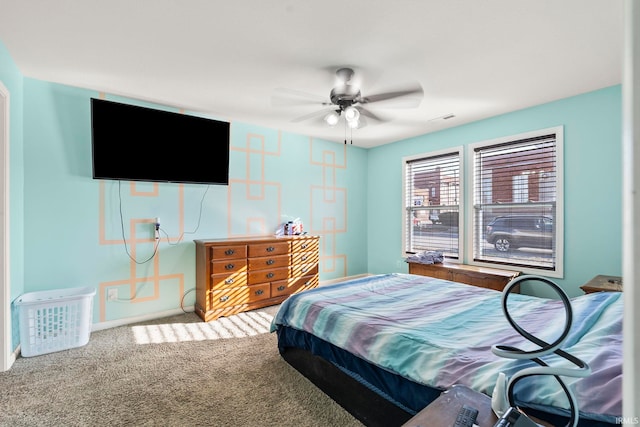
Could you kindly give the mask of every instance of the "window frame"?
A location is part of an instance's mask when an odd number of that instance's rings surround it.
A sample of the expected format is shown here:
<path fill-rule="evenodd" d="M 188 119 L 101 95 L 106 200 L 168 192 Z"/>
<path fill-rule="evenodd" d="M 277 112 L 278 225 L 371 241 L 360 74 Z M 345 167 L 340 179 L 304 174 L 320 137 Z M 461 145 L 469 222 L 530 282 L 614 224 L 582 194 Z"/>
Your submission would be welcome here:
<path fill-rule="evenodd" d="M 402 200 L 401 204 L 402 212 L 401 216 L 402 220 L 401 241 L 401 256 L 405 258 L 410 255 L 405 249 L 407 245 L 408 226 L 406 201 L 407 199 L 407 163 L 422 159 L 433 158 L 457 154 L 459 163 L 459 167 L 458 212 L 459 216 L 458 227 L 458 252 L 457 259 L 448 258 L 446 262 L 455 263 L 462 263 L 465 252 L 464 248 L 465 230 L 465 220 L 464 205 L 466 196 L 464 187 L 466 182 L 464 169 L 465 159 L 464 146 L 456 146 L 454 147 L 407 156 L 402 158 Z"/>
<path fill-rule="evenodd" d="M 464 163 L 464 168 L 470 172 L 467 174 L 469 194 L 465 194 L 464 200 L 465 204 L 464 219 L 466 226 L 465 242 L 469 242 L 464 248 L 465 259 L 467 264 L 485 267 L 519 271 L 524 274 L 535 274 L 558 278 L 564 278 L 564 157 L 563 153 L 564 147 L 564 126 L 557 126 L 543 129 L 468 144 Z M 555 269 L 515 266 L 505 264 L 474 260 L 475 235 L 474 224 L 474 214 L 476 197 L 475 193 L 477 177 L 475 176 L 476 166 L 476 150 L 482 148 L 511 142 L 516 143 L 521 140 L 543 136 L 550 134 L 555 134 L 556 171 L 556 182 L 555 189 L 556 193 L 554 226 L 555 230 Z"/>

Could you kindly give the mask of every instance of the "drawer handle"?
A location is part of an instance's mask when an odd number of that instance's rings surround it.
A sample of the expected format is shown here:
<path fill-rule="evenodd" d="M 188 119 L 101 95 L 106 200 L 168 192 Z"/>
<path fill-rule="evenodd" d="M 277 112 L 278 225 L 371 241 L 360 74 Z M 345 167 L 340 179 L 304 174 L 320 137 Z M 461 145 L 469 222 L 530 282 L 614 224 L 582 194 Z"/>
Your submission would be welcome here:
<path fill-rule="evenodd" d="M 282 285 L 277 288 L 278 291 L 282 291 L 286 289 L 286 286 Z"/>
<path fill-rule="evenodd" d="M 268 278 L 272 278 L 274 277 L 274 273 L 273 272 L 269 272 L 266 276 Z"/>
<path fill-rule="evenodd" d="M 223 296 L 219 298 L 220 302 L 225 302 L 229 300 L 229 296 Z"/>
<path fill-rule="evenodd" d="M 268 265 L 271 265 L 275 263 L 276 262 L 272 259 L 270 259 L 266 261 L 267 266 Z"/>
<path fill-rule="evenodd" d="M 261 289 L 254 292 L 256 293 L 254 294 L 259 295 L 261 295 L 265 292 Z"/>
<path fill-rule="evenodd" d="M 228 249 L 225 251 L 225 255 L 229 256 L 234 254 L 235 252 L 235 250 L 233 249 Z"/>
<path fill-rule="evenodd" d="M 306 249 L 307 248 L 307 244 L 305 243 L 304 242 L 301 246 L 302 249 Z"/>
<path fill-rule="evenodd" d="M 267 247 L 266 250 L 268 252 L 273 252 L 275 249 L 275 247 L 271 246 L 269 247 Z"/>
<path fill-rule="evenodd" d="M 231 263 L 229 264 L 228 264 L 224 267 L 228 270 L 230 270 L 234 268 L 235 266 L 235 265 Z"/>
<path fill-rule="evenodd" d="M 235 281 L 234 280 L 233 278 L 229 278 L 225 280 L 225 283 L 227 284 L 231 284 Z"/>
<path fill-rule="evenodd" d="M 303 273 L 307 271 L 308 269 L 308 267 L 303 267 L 302 270 Z"/>
<path fill-rule="evenodd" d="M 305 255 L 301 257 L 302 262 L 303 261 L 306 261 L 307 260 L 307 256 Z"/>

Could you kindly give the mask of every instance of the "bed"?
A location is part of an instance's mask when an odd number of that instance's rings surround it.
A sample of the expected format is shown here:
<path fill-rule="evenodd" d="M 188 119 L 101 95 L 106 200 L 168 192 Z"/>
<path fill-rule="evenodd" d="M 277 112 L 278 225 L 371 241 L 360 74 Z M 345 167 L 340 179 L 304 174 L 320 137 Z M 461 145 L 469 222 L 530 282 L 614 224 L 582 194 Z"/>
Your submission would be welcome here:
<path fill-rule="evenodd" d="M 406 274 L 383 274 L 356 279 L 321 287 L 291 296 L 282 304 L 271 325 L 271 331 L 277 333 L 279 351 L 284 359 L 367 426 L 399 426 L 452 386 L 461 384 L 491 396 L 499 371 L 509 376 L 526 366 L 534 366 L 532 361 L 505 359 L 492 354 L 491 347 L 495 344 L 509 345 L 527 350 L 536 349 L 512 329 L 502 313 L 500 292 L 429 277 Z M 615 426 L 622 412 L 622 298 L 620 293 L 602 292 L 572 298 L 573 326 L 562 348 L 590 364 L 592 372 L 586 379 L 562 377 L 574 391 L 580 407 L 580 426 Z M 515 391 L 516 402 L 530 413 L 555 425 L 565 425 L 568 419 L 568 403 L 565 394 L 551 376 L 521 380 Z M 564 326 L 564 307 L 560 301 L 513 294 L 509 298 L 510 314 L 529 332 L 548 342 L 561 334 Z M 544 360 L 551 365 L 563 365 L 564 360 L 552 355 Z"/>

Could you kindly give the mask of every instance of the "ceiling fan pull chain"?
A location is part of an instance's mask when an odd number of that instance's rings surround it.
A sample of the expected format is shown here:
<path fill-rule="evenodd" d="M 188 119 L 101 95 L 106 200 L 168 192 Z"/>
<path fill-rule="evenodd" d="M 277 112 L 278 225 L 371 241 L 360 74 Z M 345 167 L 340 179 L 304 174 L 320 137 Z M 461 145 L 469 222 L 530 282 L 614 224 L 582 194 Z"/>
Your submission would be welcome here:
<path fill-rule="evenodd" d="M 347 124 L 345 120 L 344 135 L 344 143 L 346 146 L 347 142 Z"/>

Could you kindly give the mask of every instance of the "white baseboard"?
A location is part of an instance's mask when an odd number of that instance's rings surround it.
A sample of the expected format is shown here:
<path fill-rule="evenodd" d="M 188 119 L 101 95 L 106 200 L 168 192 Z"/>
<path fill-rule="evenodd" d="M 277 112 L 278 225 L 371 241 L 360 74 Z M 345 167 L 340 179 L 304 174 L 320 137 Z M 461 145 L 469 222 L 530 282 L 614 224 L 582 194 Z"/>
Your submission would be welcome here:
<path fill-rule="evenodd" d="M 195 307 L 191 306 L 189 307 L 184 307 L 184 310 L 179 308 L 160 312 L 114 320 L 105 322 L 95 323 L 92 326 L 92 332 L 127 325 L 172 316 L 184 313 L 185 312 L 193 312 Z"/>
<path fill-rule="evenodd" d="M 18 345 L 13 352 L 9 356 L 9 368 L 11 367 L 16 360 L 20 354 L 21 349 L 21 345 L 19 343 Z"/>
<path fill-rule="evenodd" d="M 178 308 L 170 310 L 133 317 L 124 318 L 111 321 L 96 323 L 92 324 L 92 332 L 142 322 L 177 315 L 185 312 L 193 312 L 195 307 L 191 306 L 189 307 L 185 307 L 184 310 Z M 336 279 L 332 279 L 320 282 L 319 286 L 329 285 L 348 280 L 369 276 L 371 275 L 367 273 L 363 274 L 355 275 Z"/>

